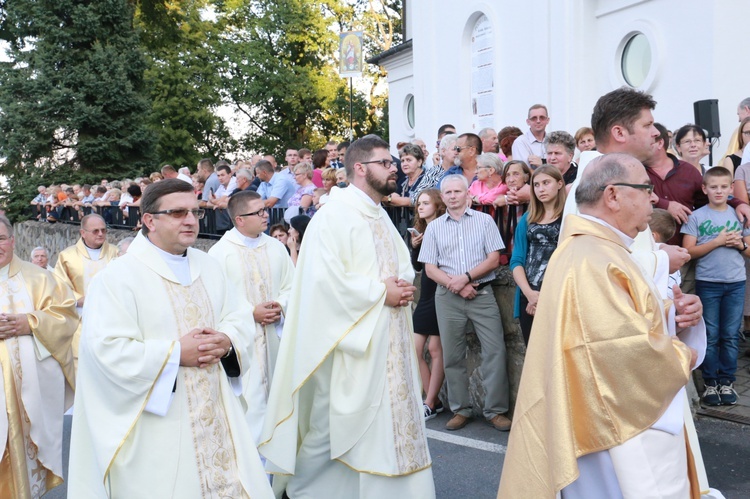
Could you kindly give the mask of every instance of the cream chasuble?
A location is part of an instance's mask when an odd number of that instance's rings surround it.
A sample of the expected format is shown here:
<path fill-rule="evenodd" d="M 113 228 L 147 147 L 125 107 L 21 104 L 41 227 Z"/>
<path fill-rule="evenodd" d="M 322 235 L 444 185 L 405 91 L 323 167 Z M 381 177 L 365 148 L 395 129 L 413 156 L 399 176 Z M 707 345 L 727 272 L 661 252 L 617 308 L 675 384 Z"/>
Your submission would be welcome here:
<path fill-rule="evenodd" d="M 156 248 L 140 233 L 131 245 L 127 254 L 104 269 L 93 281 L 86 299 L 78 376 L 79 381 L 73 421 L 68 496 L 79 498 L 123 497 L 236 498 L 273 497 L 243 413 L 241 403 L 233 392 L 223 367 L 218 364 L 206 369 L 179 367 L 174 382 L 173 398 L 163 417 L 149 411 L 148 407 L 174 350 L 179 347 L 178 339 L 195 328 L 211 327 L 227 335 L 232 341 L 242 371 L 246 370 L 249 356 L 248 332 L 243 309 L 248 303 L 229 292 L 223 273 L 216 262 L 204 253 L 191 248 L 187 253 L 190 271 L 190 284 L 182 285 Z"/>
<path fill-rule="evenodd" d="M 65 283 L 73 290 L 76 301 L 87 295 L 88 286 L 95 275 L 104 268 L 111 261 L 117 257 L 118 251 L 116 246 L 105 241 L 100 249 L 99 260 L 92 260 L 81 237 L 76 244 L 65 249 L 59 254 L 54 271 L 55 275 Z M 80 323 L 73 339 L 72 349 L 76 364 L 77 363 L 81 329 Z M 82 309 L 78 309 L 80 315 Z"/>
<path fill-rule="evenodd" d="M 72 401 L 72 392 L 74 385 L 74 371 L 70 344 L 78 322 L 72 291 L 46 271 L 14 256 L 10 264 L 0 271 L 0 313 L 27 313 L 32 334 L 0 340 L 0 365 L 2 372 L 0 383 L 0 406 L 5 409 L 0 416 L 0 448 L 2 452 L 0 463 L 0 497 L 19 498 L 37 498 L 62 482 L 63 471 L 62 460 L 63 416 Z"/>
<path fill-rule="evenodd" d="M 287 307 L 287 303 L 294 273 L 294 266 L 284 245 L 275 239 L 264 234 L 259 235 L 253 247 L 248 247 L 245 243 L 245 237 L 235 228 L 228 232 L 207 252 L 219 262 L 234 293 L 244 297 L 250 304 L 245 319 L 250 324 L 254 324 L 253 355 L 249 368 L 243 379 L 243 394 L 247 407 L 247 421 L 258 444 L 263 424 L 271 381 L 279 346 L 281 323 L 264 326 L 254 321 L 253 310 L 257 304 L 272 301 L 278 302 L 282 308 L 282 320 Z"/>
<path fill-rule="evenodd" d="M 271 463 L 267 468 L 273 472 L 292 474 L 306 465 L 297 460 L 298 452 L 312 441 L 324 440 L 328 450 L 321 458 L 323 467 L 332 462 L 343 463 L 340 473 L 354 474 L 355 480 L 345 479 L 329 485 L 338 497 L 387 497 L 391 495 L 388 483 L 413 477 L 413 487 L 402 481 L 401 497 L 414 497 L 414 491 L 428 497 L 435 494 L 421 408 L 421 390 L 413 340 L 410 308 L 385 306 L 385 279 L 394 276 L 412 282 L 414 277 L 407 248 L 385 212 L 354 186 L 332 192 L 328 202 L 314 217 L 307 229 L 295 273 L 286 321 L 272 386 L 260 451 Z M 329 414 L 330 420 L 322 429 L 310 415 L 318 413 Z M 341 490 L 345 483 L 359 483 L 360 490 Z"/>
<path fill-rule="evenodd" d="M 663 303 L 653 284 L 646 279 L 620 238 L 611 229 L 572 214 L 568 218 L 559 248 L 552 256 L 544 282 L 554 293 L 542 292 L 523 371 L 498 497 L 511 498 L 520 495 L 538 498 L 552 498 L 579 476 L 578 458 L 618 446 L 647 430 L 657 422 L 689 378 L 690 355 L 686 345 L 672 342 L 668 333 Z M 602 327 L 602 317 L 606 318 L 606 327 Z M 580 290 L 587 289 L 584 300 Z"/>

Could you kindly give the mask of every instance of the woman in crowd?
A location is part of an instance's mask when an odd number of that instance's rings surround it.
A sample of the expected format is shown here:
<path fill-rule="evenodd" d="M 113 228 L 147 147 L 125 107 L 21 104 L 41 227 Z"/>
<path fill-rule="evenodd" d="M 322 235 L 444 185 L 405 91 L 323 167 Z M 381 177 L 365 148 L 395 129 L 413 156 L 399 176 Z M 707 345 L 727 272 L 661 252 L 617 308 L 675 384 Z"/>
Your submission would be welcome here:
<path fill-rule="evenodd" d="M 445 213 L 446 208 L 437 189 L 426 189 L 419 194 L 414 212 L 414 229 L 418 232 L 411 234 L 412 263 L 416 271 L 422 271 L 421 278 L 421 286 L 419 300 L 413 314 L 414 338 L 422 384 L 426 397 L 424 403 L 424 414 L 425 420 L 433 419 L 438 413 L 443 412 L 443 406 L 438 397 L 444 378 L 442 350 L 434 301 L 437 284 L 427 276 L 422 263 L 418 262 L 418 257 L 424 233 L 428 224 Z M 426 343 L 431 359 L 431 368 L 427 364 L 423 354 Z"/>
<path fill-rule="evenodd" d="M 288 231 L 287 227 L 283 224 L 275 224 L 270 227 L 269 232 L 270 236 L 276 239 L 280 242 L 286 247 L 288 252 L 290 251 L 287 245 L 288 235 Z"/>
<path fill-rule="evenodd" d="M 506 207 L 503 217 L 501 228 L 501 233 L 506 247 L 501 253 L 501 262 L 505 264 L 513 247 L 513 239 L 519 220 L 526 210 L 528 204 L 516 204 L 508 203 L 507 193 L 497 197 L 493 203 L 497 207 Z M 529 167 L 525 162 L 518 160 L 512 160 L 505 164 L 503 172 L 503 181 L 506 185 L 509 192 L 516 192 L 527 184 L 531 177 L 531 171 Z"/>
<path fill-rule="evenodd" d="M 324 187 L 322 176 L 324 170 L 329 165 L 327 160 L 328 154 L 327 150 L 323 149 L 319 149 L 314 152 L 312 156 L 313 177 L 312 178 L 313 184 L 317 187 Z"/>
<path fill-rule="evenodd" d="M 587 151 L 596 150 L 596 145 L 593 130 L 589 127 L 582 127 L 576 132 L 574 136 L 577 148 L 581 152 Z"/>
<path fill-rule="evenodd" d="M 160 172 L 154 172 L 149 175 L 149 180 L 150 178 L 151 182 L 157 182 L 164 179 Z"/>
<path fill-rule="evenodd" d="M 507 185 L 503 182 L 503 166 L 502 162 L 497 154 L 489 153 L 484 153 L 477 157 L 477 180 L 474 181 L 469 188 L 469 192 L 472 200 L 472 204 L 479 205 L 490 205 L 494 214 L 494 208 L 493 203 L 498 197 L 505 194 L 508 189 Z"/>
<path fill-rule="evenodd" d="M 743 159 L 742 157 L 745 146 L 750 142 L 750 117 L 747 117 L 741 121 L 738 133 L 738 149 L 726 157 L 723 162 L 722 166 L 734 173 L 741 164 Z M 747 158 L 744 163 L 750 163 L 750 158 Z"/>
<path fill-rule="evenodd" d="M 335 169 L 335 175 L 337 183 L 337 187 L 344 188 L 348 186 L 349 184 L 345 168 Z"/>
<path fill-rule="evenodd" d="M 299 215 L 291 218 L 288 232 L 287 245 L 294 265 L 296 265 L 305 230 L 310 221 L 310 217 L 303 215 Z"/>
<path fill-rule="evenodd" d="M 326 193 L 330 194 L 332 188 L 337 185 L 336 172 L 336 168 L 328 167 L 322 170 L 322 178 L 323 188 L 326 189 Z"/>
<path fill-rule="evenodd" d="M 316 187 L 312 181 L 313 173 L 311 166 L 306 163 L 300 163 L 294 167 L 294 177 L 296 182 L 299 186 L 296 192 L 288 199 L 288 207 L 300 207 L 302 211 L 306 210 L 312 203 L 312 193 Z"/>
<path fill-rule="evenodd" d="M 398 207 L 408 207 L 415 206 L 417 198 L 424 189 L 431 188 L 437 183 L 438 176 L 433 175 L 429 177 L 423 167 L 425 157 L 422 149 L 417 145 L 407 143 L 399 151 L 402 169 L 406 177 L 398 192 L 388 196 L 384 200 L 388 205 Z"/>
<path fill-rule="evenodd" d="M 498 138 L 502 154 L 504 155 L 507 161 L 512 161 L 512 146 L 514 142 L 519 136 L 523 135 L 523 132 L 518 128 L 513 126 L 509 126 L 501 129 L 498 133 Z"/>
<path fill-rule="evenodd" d="M 699 161 L 708 154 L 706 150 L 707 142 L 704 130 L 696 125 L 689 124 L 680 128 L 675 135 L 675 146 L 682 159 L 696 167 L 701 174 L 705 173 L 705 168 Z"/>
<path fill-rule="evenodd" d="M 733 184 L 733 193 L 734 197 L 750 204 L 750 161 L 747 161 L 739 165 L 735 172 L 735 178 Z M 750 331 L 750 286 L 745 286 L 745 293 L 744 310 L 743 314 L 744 318 L 743 331 Z M 739 133 L 739 142 L 741 146 L 739 153 L 741 154 L 745 145 L 750 141 L 750 133 L 744 135 Z M 750 131 L 750 116 L 742 121 L 743 122 L 739 132 Z M 745 256 L 745 263 L 746 277 L 750 283 L 750 260 Z"/>
<path fill-rule="evenodd" d="M 510 266 L 517 286 L 514 315 L 519 320 L 525 343 L 527 345 L 545 272 L 552 254 L 557 246 L 566 196 L 565 184 L 559 170 L 552 166 L 543 165 L 535 170 L 531 178 L 532 188 L 528 212 L 521 219 L 516 230 Z"/>
<path fill-rule="evenodd" d="M 440 166 L 443 171 L 445 171 L 454 166 L 455 159 L 457 154 L 454 148 L 458 136 L 455 134 L 446 134 L 441 140 L 438 150 L 440 157 Z"/>

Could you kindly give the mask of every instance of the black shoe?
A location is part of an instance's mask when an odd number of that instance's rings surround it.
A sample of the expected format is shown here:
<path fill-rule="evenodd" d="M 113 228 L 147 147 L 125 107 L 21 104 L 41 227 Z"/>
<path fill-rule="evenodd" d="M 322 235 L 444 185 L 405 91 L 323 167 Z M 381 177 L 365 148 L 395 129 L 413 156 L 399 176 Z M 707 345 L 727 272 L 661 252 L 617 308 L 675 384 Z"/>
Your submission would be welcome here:
<path fill-rule="evenodd" d="M 701 399 L 703 405 L 708 406 L 718 406 L 722 404 L 721 398 L 718 391 L 718 387 L 714 384 L 707 384 L 706 389 Z"/>
<path fill-rule="evenodd" d="M 732 383 L 721 383 L 718 388 L 719 398 L 720 396 L 721 405 L 736 405 L 738 397 Z"/>

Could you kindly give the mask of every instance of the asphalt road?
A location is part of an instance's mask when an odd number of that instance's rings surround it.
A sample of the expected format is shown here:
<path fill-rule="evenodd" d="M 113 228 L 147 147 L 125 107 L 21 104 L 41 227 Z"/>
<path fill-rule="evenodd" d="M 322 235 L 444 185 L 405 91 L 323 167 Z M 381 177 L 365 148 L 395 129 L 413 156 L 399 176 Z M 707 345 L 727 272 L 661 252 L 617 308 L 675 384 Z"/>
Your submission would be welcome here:
<path fill-rule="evenodd" d="M 446 412 L 427 422 L 429 444 L 433 462 L 433 471 L 438 499 L 495 499 L 509 434 L 496 431 L 481 420 L 473 421 L 463 429 L 456 432 L 444 432 L 444 425 L 450 417 Z M 750 426 L 742 425 L 709 418 L 700 418 L 695 422 L 711 487 L 720 490 L 727 499 L 737 499 L 750 497 Z M 71 417 L 66 415 L 64 431 L 65 440 L 64 451 L 65 472 L 67 477 L 68 445 L 70 435 Z M 45 499 L 66 499 L 65 484 L 45 494 Z"/>

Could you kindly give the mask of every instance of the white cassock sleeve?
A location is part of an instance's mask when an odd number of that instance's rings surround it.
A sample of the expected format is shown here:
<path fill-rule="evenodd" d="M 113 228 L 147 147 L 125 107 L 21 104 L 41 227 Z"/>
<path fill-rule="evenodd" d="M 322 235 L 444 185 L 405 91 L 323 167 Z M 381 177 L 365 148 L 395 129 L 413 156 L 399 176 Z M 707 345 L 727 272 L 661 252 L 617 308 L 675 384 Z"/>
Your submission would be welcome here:
<path fill-rule="evenodd" d="M 145 411 L 162 417 L 166 415 L 168 411 L 174 396 L 173 390 L 178 372 L 181 352 L 181 345 L 177 341 L 173 350 L 161 374 L 156 381 L 145 408 Z"/>

